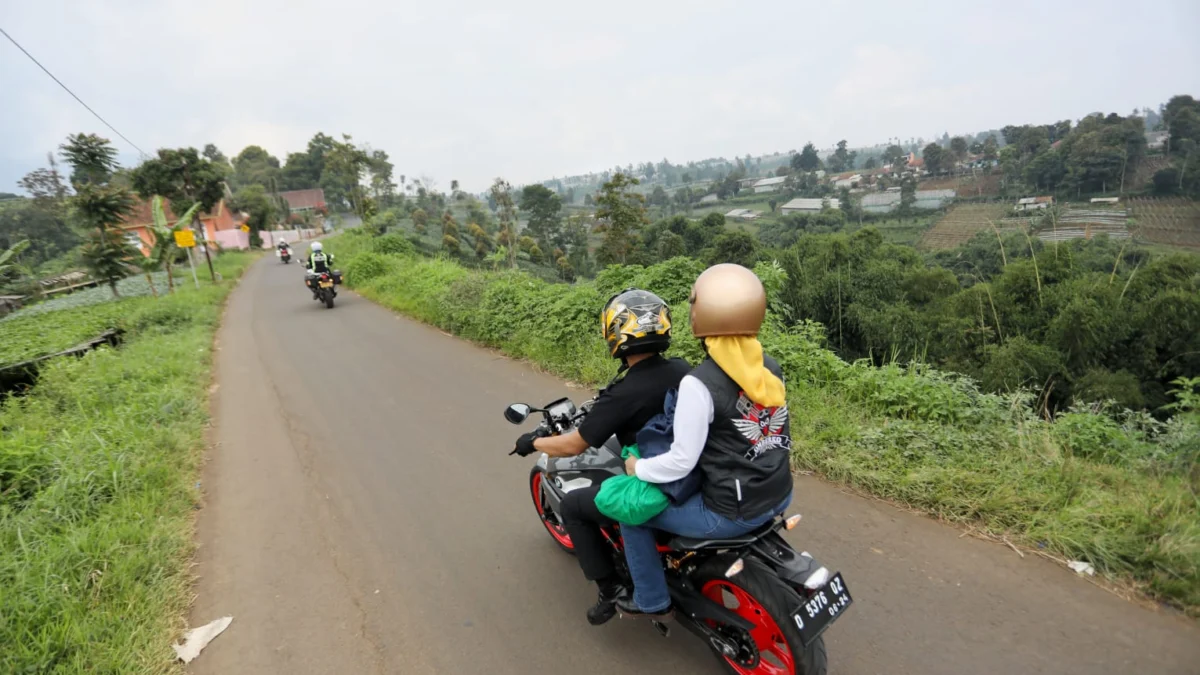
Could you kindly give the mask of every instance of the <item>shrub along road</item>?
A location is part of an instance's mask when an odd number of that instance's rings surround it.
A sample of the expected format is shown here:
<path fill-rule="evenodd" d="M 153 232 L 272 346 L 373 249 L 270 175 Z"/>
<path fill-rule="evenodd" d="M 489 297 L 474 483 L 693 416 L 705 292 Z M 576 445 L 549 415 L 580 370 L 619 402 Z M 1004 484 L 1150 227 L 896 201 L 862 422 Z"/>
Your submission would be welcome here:
<path fill-rule="evenodd" d="M 510 401 L 541 403 L 566 394 L 580 401 L 591 395 L 523 365 L 401 317 L 346 291 L 329 311 L 307 297 L 296 267 L 264 261 L 251 270 L 231 299 L 219 340 L 216 444 L 204 478 L 205 505 L 200 518 L 199 582 L 192 626 L 232 613 L 235 622 L 195 661 L 193 672 L 617 673 L 655 670 L 720 673 L 701 643 L 679 630 L 665 641 L 636 620 L 590 628 L 582 615 L 594 596 L 572 558 L 558 552 L 537 521 L 526 489 L 530 461 L 506 456 L 516 432 L 499 414 Z M 805 519 L 788 538 L 844 573 L 857 603 L 826 635 L 834 673 L 1191 673 L 1200 659 L 1200 629 L 1187 619 L 1128 603 L 1049 562 L 965 536 L 958 530 L 804 477 L 797 479 L 794 507 Z"/>

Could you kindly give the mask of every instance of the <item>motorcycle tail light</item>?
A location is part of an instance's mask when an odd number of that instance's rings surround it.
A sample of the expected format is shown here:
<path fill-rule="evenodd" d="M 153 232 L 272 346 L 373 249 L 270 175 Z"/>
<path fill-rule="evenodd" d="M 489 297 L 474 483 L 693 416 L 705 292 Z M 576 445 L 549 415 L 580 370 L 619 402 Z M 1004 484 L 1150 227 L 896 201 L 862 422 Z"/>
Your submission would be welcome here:
<path fill-rule="evenodd" d="M 810 590 L 815 590 L 820 588 L 826 584 L 830 577 L 829 570 L 823 566 L 819 568 L 804 581 L 803 586 Z"/>
<path fill-rule="evenodd" d="M 794 529 L 800 522 L 802 518 L 802 514 L 796 514 L 789 517 L 785 520 L 785 529 L 790 530 Z"/>
<path fill-rule="evenodd" d="M 724 575 L 727 578 L 731 578 L 744 570 L 744 562 L 742 558 L 738 558 L 726 571 Z"/>

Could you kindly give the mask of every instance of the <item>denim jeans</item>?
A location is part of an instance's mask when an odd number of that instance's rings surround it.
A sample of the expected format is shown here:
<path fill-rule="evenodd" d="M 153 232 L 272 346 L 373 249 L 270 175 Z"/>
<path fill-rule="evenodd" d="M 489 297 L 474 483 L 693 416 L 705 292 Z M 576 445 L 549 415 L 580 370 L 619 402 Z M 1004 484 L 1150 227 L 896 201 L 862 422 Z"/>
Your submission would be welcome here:
<path fill-rule="evenodd" d="M 671 603 L 662 560 L 656 548 L 654 530 L 662 530 L 682 536 L 697 538 L 729 538 L 739 536 L 755 529 L 784 512 L 789 505 L 792 497 L 791 492 L 779 505 L 763 515 L 745 520 L 732 520 L 710 510 L 704 503 L 701 494 L 697 494 L 682 504 L 670 506 L 642 526 L 621 525 L 627 563 L 634 585 L 634 604 L 644 612 L 658 612 L 667 608 Z"/>

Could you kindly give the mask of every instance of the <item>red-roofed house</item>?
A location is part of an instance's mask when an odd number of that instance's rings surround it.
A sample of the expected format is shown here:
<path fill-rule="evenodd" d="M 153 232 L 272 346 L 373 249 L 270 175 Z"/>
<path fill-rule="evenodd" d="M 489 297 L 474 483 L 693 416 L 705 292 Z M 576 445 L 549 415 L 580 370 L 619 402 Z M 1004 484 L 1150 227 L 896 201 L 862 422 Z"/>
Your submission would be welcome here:
<path fill-rule="evenodd" d="M 148 256 L 153 242 L 149 229 L 153 225 L 152 202 L 137 199 L 134 208 L 119 227 L 125 234 L 126 240 L 131 244 L 138 247 L 142 254 Z M 200 215 L 206 239 L 214 242 L 217 238 L 217 232 L 237 229 L 244 218 L 230 210 L 223 199 L 211 211 Z M 163 198 L 164 213 L 169 225 L 174 225 L 179 218 L 171 209 L 169 200 Z"/>
<path fill-rule="evenodd" d="M 309 211 L 323 210 L 326 206 L 323 189 L 318 189 L 295 190 L 282 192 L 278 195 L 288 202 L 290 213 L 297 213 Z"/>

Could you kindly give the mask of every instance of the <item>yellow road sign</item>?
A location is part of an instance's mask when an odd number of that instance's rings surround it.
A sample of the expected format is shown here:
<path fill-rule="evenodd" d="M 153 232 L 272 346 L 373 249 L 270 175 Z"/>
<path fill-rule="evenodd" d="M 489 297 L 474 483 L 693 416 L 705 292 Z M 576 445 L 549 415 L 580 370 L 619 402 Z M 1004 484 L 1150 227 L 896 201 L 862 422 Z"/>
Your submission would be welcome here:
<path fill-rule="evenodd" d="M 249 233 L 251 228 L 247 225 L 243 225 L 239 228 L 244 232 Z"/>
<path fill-rule="evenodd" d="M 196 246 L 194 231 L 187 229 L 174 231 L 174 238 L 177 246 L 183 248 L 190 248 Z"/>

